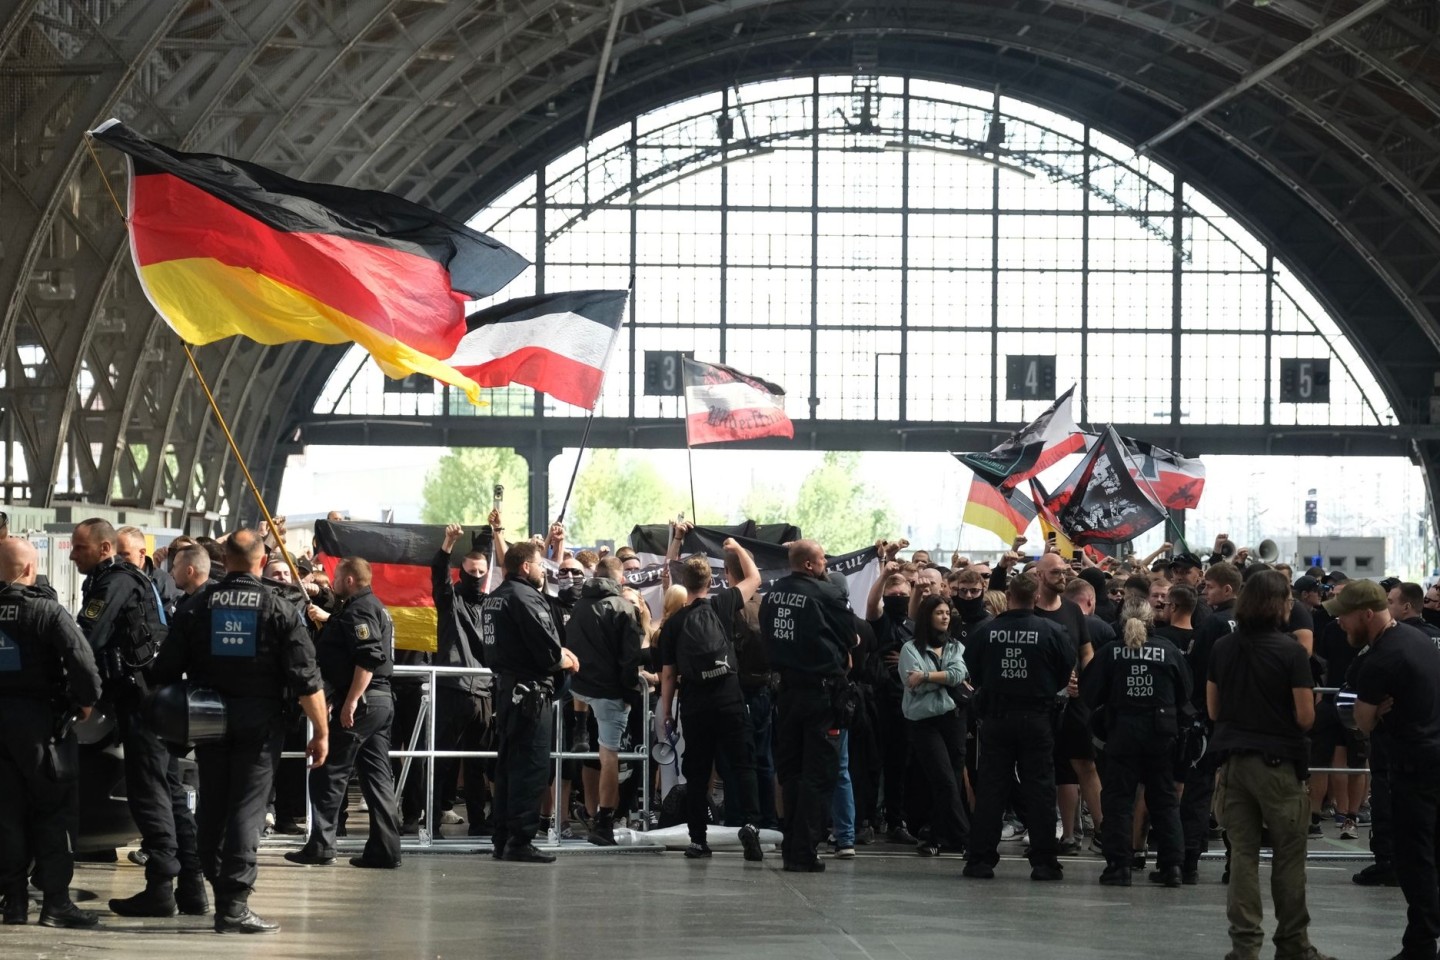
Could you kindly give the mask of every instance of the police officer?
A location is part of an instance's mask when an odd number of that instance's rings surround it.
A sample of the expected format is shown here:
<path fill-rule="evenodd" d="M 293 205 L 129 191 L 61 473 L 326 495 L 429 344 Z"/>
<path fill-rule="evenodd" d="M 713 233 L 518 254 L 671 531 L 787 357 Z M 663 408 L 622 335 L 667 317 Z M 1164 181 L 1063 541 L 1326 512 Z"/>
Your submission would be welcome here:
<path fill-rule="evenodd" d="M 50 591 L 35 586 L 37 556 L 34 546 L 24 539 L 0 540 L 0 653 L 0 784 L 0 891 L 5 895 L 4 924 L 25 924 L 28 918 L 27 868 L 33 855 L 36 881 L 44 895 L 40 924 L 51 927 L 89 927 L 98 922 L 94 912 L 80 910 L 71 902 L 68 891 L 73 872 L 73 853 L 78 825 L 78 761 L 76 740 L 64 719 L 68 716 L 88 717 L 101 692 L 101 682 L 89 645 Z"/>
<path fill-rule="evenodd" d="M 1370 648 L 1356 660 L 1354 721 L 1359 730 L 1369 733 L 1386 753 L 1393 834 L 1404 841 L 1393 844 L 1394 869 L 1408 906 L 1408 922 L 1403 934 L 1400 958 L 1434 957 L 1440 933 L 1440 876 L 1436 872 L 1440 853 L 1440 654 L 1431 638 L 1415 627 L 1395 621 L 1387 607 L 1385 591 L 1371 580 L 1355 580 L 1324 606 L 1337 619 L 1353 646 Z"/>
<path fill-rule="evenodd" d="M 839 777 L 840 731 L 847 721 L 837 713 L 848 690 L 849 655 L 856 637 L 853 617 L 842 589 L 826 577 L 826 557 L 819 543 L 805 539 L 788 545 L 789 575 L 777 580 L 761 602 L 760 627 L 771 665 L 780 675 L 774 757 L 784 801 L 782 857 L 786 872 L 823 872 L 825 865 L 817 859 L 816 848 L 825 837 L 824 820 Z"/>
<path fill-rule="evenodd" d="M 1003 813 L 1018 765 L 1020 790 L 1031 839 L 1031 880 L 1050 881 L 1063 879 L 1054 836 L 1055 793 L 1053 754 L 1058 698 L 1066 696 L 1077 655 L 1063 628 L 1033 612 L 1039 585 L 1034 575 L 1027 572 L 1012 579 L 1007 587 L 1008 611 L 974 630 L 964 658 L 978 692 L 976 700 L 980 718 L 978 738 L 978 792 L 965 877 L 993 879 Z"/>
<path fill-rule="evenodd" d="M 128 806 L 148 857 L 144 863 L 146 888 L 134 897 L 110 900 L 110 909 L 121 916 L 174 916 L 177 911 L 200 916 L 210 909 L 196 847 L 196 827 L 181 780 L 177 756 L 155 734 L 141 706 L 150 684 L 149 670 L 167 631 L 155 587 L 142 571 L 117 556 L 118 537 L 112 525 L 103 519 L 87 519 L 76 526 L 72 534 L 71 560 L 85 577 L 78 623 L 93 649 L 104 683 L 104 700 L 114 707 L 122 736 Z"/>
<path fill-rule="evenodd" d="M 212 688 L 226 699 L 227 727 L 224 739 L 195 746 L 200 776 L 199 823 L 200 856 L 215 893 L 217 933 L 269 934 L 278 932 L 279 925 L 263 920 L 247 907 L 257 877 L 256 854 L 286 724 L 286 702 L 296 697 L 314 728 L 305 752 L 315 768 L 324 764 L 328 749 L 327 720 L 321 680 L 308 632 L 295 607 L 280 600 L 258 579 L 266 557 L 262 540 L 253 529 L 234 532 L 224 545 L 225 579 L 202 588 L 195 600 L 178 610 L 171 634 L 154 667 L 158 683 L 176 683 L 184 673 L 193 684 Z"/>
<path fill-rule="evenodd" d="M 549 778 L 549 755 L 554 733 L 553 705 L 556 673 L 578 669 L 578 660 L 562 646 L 551 605 L 542 592 L 545 582 L 541 545 L 529 540 L 511 545 L 504 553 L 505 581 L 481 602 L 481 631 L 486 661 L 496 674 L 495 698 L 498 745 L 494 784 L 492 856 L 502 860 L 548 864 L 556 859 L 534 847 L 533 840 L 540 826 L 540 795 Z"/>
<path fill-rule="evenodd" d="M 1121 609 L 1122 641 L 1102 647 L 1087 670 L 1081 689 L 1093 710 L 1104 710 L 1106 737 L 1102 769 L 1104 818 L 1103 843 L 1107 866 L 1099 879 L 1103 885 L 1130 886 L 1132 818 L 1137 786 L 1144 784 L 1146 802 L 1158 847 L 1158 870 L 1149 878 L 1168 887 L 1181 886 L 1184 849 L 1173 770 L 1174 745 L 1179 731 L 1178 708 L 1191 702 L 1192 680 L 1182 654 L 1169 640 L 1154 634 L 1154 610 L 1148 603 L 1132 598 Z"/>
<path fill-rule="evenodd" d="M 369 831 L 363 854 L 348 861 L 354 867 L 387 869 L 400 866 L 399 822 L 389 750 L 395 706 L 390 685 L 392 671 L 393 621 L 371 589 L 372 573 L 368 560 L 348 556 L 337 565 L 332 589 L 342 605 L 333 615 L 311 604 L 309 617 L 323 625 L 315 648 L 330 711 L 330 756 L 324 767 L 311 771 L 309 783 L 312 809 L 310 837 L 301 849 L 284 854 L 288 861 L 309 865 L 334 864 L 336 831 L 351 773 L 356 772 L 368 807 Z"/>

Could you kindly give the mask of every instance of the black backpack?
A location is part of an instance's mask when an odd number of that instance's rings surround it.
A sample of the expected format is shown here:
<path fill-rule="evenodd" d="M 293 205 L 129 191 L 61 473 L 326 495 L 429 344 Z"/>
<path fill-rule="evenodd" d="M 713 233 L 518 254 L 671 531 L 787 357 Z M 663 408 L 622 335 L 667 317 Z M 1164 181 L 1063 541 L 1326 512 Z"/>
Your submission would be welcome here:
<path fill-rule="evenodd" d="M 729 631 L 710 598 L 704 598 L 689 605 L 675 615 L 680 622 L 677 627 L 676 646 L 676 668 L 684 684 L 689 685 L 716 683 L 737 672 L 736 659 Z"/>

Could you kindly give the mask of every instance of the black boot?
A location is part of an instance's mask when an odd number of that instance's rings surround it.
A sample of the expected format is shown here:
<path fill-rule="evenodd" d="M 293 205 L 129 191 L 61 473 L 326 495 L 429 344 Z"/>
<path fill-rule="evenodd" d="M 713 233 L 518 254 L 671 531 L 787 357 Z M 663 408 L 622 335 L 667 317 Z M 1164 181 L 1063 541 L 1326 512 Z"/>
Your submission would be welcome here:
<path fill-rule="evenodd" d="M 47 894 L 42 905 L 39 923 L 43 926 L 55 928 L 82 928 L 95 926 L 99 920 L 96 913 L 79 909 L 70 899 L 67 891 L 53 896 Z"/>
<path fill-rule="evenodd" d="M 5 925 L 22 925 L 28 923 L 28 918 L 30 903 L 27 887 L 22 884 L 6 894 L 3 915 L 3 921 Z"/>
<path fill-rule="evenodd" d="M 1099 878 L 1099 883 L 1103 885 L 1128 887 L 1132 885 L 1131 868 L 1128 864 L 1120 863 L 1112 863 L 1106 867 Z"/>
<path fill-rule="evenodd" d="M 110 910 L 120 916 L 133 917 L 174 917 L 178 910 L 170 879 L 148 881 L 143 891 L 129 898 L 111 899 L 109 904 Z"/>
<path fill-rule="evenodd" d="M 210 907 L 205 878 L 200 873 L 183 873 L 178 877 L 174 897 L 175 902 L 180 913 L 188 915 L 198 916 L 208 914 Z"/>
<path fill-rule="evenodd" d="M 616 846 L 614 835 L 614 809 L 601 807 L 598 811 L 587 838 L 589 843 L 599 846 Z"/>

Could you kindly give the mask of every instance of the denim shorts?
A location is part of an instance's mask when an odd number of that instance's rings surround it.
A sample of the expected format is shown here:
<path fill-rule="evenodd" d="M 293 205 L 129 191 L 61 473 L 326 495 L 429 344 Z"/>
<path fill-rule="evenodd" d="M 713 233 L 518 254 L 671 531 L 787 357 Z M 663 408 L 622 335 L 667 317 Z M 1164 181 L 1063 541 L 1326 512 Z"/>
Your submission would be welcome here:
<path fill-rule="evenodd" d="M 595 718 L 598 734 L 599 745 L 615 753 L 620 751 L 622 737 L 627 725 L 631 705 L 620 699 L 589 698 L 575 693 L 574 699 L 588 704 Z"/>

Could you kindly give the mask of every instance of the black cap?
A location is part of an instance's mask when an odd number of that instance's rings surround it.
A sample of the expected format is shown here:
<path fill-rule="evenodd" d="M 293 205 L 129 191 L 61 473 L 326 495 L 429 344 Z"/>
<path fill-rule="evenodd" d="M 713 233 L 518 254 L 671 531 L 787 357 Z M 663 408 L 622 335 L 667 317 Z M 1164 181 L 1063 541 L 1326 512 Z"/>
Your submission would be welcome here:
<path fill-rule="evenodd" d="M 1200 558 L 1192 552 L 1187 551 L 1176 555 L 1170 562 L 1170 568 L 1189 568 L 1202 569 L 1204 565 Z"/>
<path fill-rule="evenodd" d="M 1347 582 L 1351 579 L 1344 572 L 1336 570 L 1325 575 L 1324 582 L 1332 584 L 1343 582 Z"/>
<path fill-rule="evenodd" d="M 1401 585 L 1403 581 L 1399 577 L 1391 576 L 1379 581 L 1380 587 L 1387 592 Z"/>
<path fill-rule="evenodd" d="M 1294 591 L 1297 595 L 1307 592 L 1320 592 L 1322 588 L 1322 584 L 1316 578 L 1309 576 L 1302 576 L 1295 581 L 1293 587 Z"/>

